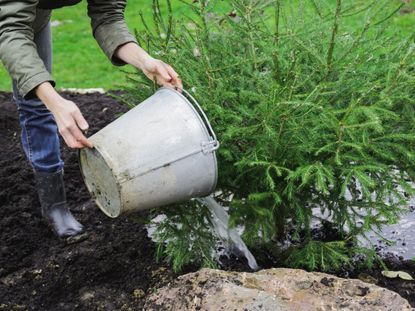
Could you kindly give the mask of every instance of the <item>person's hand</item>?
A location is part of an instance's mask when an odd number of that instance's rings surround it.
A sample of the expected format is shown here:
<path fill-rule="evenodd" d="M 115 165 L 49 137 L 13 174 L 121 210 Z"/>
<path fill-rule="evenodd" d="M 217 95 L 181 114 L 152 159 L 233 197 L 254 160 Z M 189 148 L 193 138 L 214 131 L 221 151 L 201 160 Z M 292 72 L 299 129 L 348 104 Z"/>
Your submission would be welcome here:
<path fill-rule="evenodd" d="M 62 100 L 56 102 L 51 111 L 54 116 L 56 122 L 60 133 L 68 147 L 73 148 L 83 148 L 85 147 L 92 148 L 93 144 L 85 137 L 82 131 L 86 131 L 89 127 L 88 123 L 87 123 L 76 104 L 71 101 L 62 98 Z"/>
<path fill-rule="evenodd" d="M 51 112 L 54 117 L 60 133 L 68 147 L 73 148 L 83 148 L 85 147 L 92 148 L 93 144 L 85 137 L 82 131 L 86 131 L 89 127 L 76 104 L 71 101 L 65 99 L 57 93 L 49 82 L 45 82 L 36 87 L 36 94 Z"/>
<path fill-rule="evenodd" d="M 135 43 L 131 42 L 119 46 L 115 53 L 115 56 L 126 63 L 130 64 L 139 69 L 150 79 L 154 81 L 158 84 L 164 86 L 175 87 L 182 91 L 183 87 L 182 82 L 175 70 L 169 65 L 160 60 L 151 57 L 148 53 Z"/>
<path fill-rule="evenodd" d="M 160 60 L 152 58 L 149 58 L 144 61 L 141 67 L 141 69 L 143 72 L 149 79 L 154 81 L 158 84 L 163 86 L 176 87 L 181 91 L 183 87 L 182 82 L 179 76 L 171 66 L 167 64 Z"/>

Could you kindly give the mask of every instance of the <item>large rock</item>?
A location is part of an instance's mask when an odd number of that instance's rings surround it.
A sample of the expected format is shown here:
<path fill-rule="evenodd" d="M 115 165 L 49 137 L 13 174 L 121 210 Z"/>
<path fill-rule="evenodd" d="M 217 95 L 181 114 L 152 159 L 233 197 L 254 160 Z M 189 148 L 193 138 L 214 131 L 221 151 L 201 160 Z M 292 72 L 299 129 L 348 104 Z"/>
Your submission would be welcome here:
<path fill-rule="evenodd" d="M 198 272 L 185 275 L 180 277 L 167 286 L 160 289 L 149 297 L 144 310 L 183 311 L 203 310 L 216 311 L 225 310 L 240 311 L 266 311 L 270 310 L 281 311 L 301 311 L 314 310 L 318 311 L 339 310 L 379 311 L 383 310 L 394 311 L 413 310 L 405 299 L 391 291 L 356 279 L 344 279 L 322 273 L 311 273 L 301 270 L 279 268 L 261 271 L 256 273 L 247 273 L 227 272 L 218 270 L 204 269 Z"/>

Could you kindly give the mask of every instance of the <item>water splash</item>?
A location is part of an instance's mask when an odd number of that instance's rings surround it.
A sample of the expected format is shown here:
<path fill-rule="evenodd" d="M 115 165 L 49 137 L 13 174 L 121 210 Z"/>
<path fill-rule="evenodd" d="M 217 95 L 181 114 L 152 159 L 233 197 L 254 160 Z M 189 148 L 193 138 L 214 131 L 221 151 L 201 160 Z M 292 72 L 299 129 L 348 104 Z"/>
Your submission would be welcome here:
<path fill-rule="evenodd" d="M 236 255 L 243 255 L 247 259 L 249 267 L 254 271 L 259 270 L 259 266 L 258 266 L 255 258 L 241 238 L 235 228 L 229 228 L 229 216 L 224 207 L 217 203 L 213 197 L 209 196 L 204 198 L 199 198 L 198 201 L 204 204 L 210 211 L 212 215 L 211 220 L 215 230 L 220 239 L 231 244 L 233 252 L 240 253 Z"/>

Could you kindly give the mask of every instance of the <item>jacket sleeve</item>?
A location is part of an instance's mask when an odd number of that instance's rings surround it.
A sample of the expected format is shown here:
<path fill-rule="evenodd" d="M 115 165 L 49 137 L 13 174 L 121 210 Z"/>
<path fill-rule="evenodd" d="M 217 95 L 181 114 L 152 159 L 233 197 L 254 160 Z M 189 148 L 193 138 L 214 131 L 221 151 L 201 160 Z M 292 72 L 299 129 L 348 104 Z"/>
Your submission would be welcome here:
<path fill-rule="evenodd" d="M 126 5 L 126 0 L 88 0 L 88 15 L 90 16 L 93 33 L 96 40 L 101 48 L 114 65 L 121 66 L 126 64 L 114 55 L 117 48 L 121 45 L 130 42 L 137 42 L 134 36 L 129 31 L 124 19 L 124 12 Z"/>
<path fill-rule="evenodd" d="M 43 62 L 39 56 L 34 41 L 34 32 L 32 26 L 36 16 L 36 7 L 39 0 L 0 0 L 0 58 L 2 62 L 12 78 L 16 81 L 20 94 L 24 97 L 30 94 L 34 88 L 43 82 L 48 81 L 54 85 L 51 75 L 47 70 Z"/>

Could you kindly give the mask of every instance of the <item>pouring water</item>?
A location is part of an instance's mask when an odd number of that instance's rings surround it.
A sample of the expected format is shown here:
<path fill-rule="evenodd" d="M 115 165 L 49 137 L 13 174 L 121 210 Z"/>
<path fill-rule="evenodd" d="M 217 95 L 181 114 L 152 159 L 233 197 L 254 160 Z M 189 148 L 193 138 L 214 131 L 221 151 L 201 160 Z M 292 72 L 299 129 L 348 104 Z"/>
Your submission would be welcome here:
<path fill-rule="evenodd" d="M 249 267 L 254 271 L 259 270 L 257 263 L 254 257 L 246 245 L 243 241 L 235 228 L 229 228 L 229 216 L 224 207 L 217 203 L 215 199 L 211 196 L 207 196 L 209 197 L 199 198 L 198 201 L 204 204 L 210 211 L 212 215 L 211 220 L 215 231 L 220 239 L 232 245 L 231 251 L 239 253 L 236 255 L 243 255 L 247 259 Z"/>

